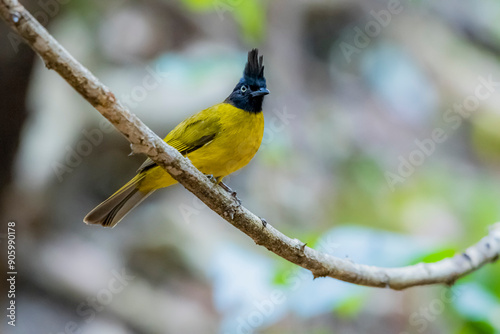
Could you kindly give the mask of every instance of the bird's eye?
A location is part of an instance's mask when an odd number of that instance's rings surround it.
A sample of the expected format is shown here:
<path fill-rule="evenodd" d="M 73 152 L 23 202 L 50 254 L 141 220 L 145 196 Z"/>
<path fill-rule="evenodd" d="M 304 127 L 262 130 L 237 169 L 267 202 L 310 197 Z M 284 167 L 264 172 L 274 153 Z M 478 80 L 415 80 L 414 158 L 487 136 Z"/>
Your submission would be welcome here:
<path fill-rule="evenodd" d="M 247 88 L 244 84 L 240 89 L 241 92 L 243 93 L 247 91 Z"/>

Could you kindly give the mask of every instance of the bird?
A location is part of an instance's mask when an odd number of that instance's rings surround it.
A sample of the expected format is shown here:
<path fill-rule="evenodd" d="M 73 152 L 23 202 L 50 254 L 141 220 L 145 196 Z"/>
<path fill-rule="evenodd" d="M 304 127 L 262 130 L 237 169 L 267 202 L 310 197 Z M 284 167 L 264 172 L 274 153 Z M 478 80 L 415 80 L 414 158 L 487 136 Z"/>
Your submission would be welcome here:
<path fill-rule="evenodd" d="M 264 118 L 262 109 L 264 97 L 269 94 L 264 73 L 263 56 L 259 56 L 258 49 L 253 49 L 248 52 L 248 59 L 244 68 L 243 75 L 230 94 L 223 102 L 203 110 L 184 120 L 168 133 L 164 141 L 190 160 L 195 167 L 229 192 L 237 199 L 236 194 L 222 182 L 223 178 L 247 165 L 258 151 L 263 137 L 264 129 Z M 127 214 L 155 191 L 176 184 L 176 180 L 162 168 L 148 158 L 139 168 L 135 177 L 87 214 L 84 219 L 84 223 L 113 227 L 121 221 Z"/>

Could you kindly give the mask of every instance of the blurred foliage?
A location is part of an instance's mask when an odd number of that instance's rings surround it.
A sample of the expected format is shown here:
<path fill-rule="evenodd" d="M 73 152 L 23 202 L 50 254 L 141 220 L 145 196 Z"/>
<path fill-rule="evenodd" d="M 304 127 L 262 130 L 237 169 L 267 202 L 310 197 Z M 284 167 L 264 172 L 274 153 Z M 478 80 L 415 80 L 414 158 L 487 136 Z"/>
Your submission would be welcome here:
<path fill-rule="evenodd" d="M 266 11 L 267 1 L 259 0 L 182 0 L 190 10 L 201 12 L 215 12 L 220 20 L 222 21 L 226 19 L 226 17 L 232 16 L 239 26 L 240 27 L 242 36 L 248 45 L 254 45 L 259 43 L 263 38 L 266 31 Z"/>
<path fill-rule="evenodd" d="M 334 314 L 342 318 L 351 319 L 355 319 L 361 311 L 363 307 L 366 302 L 366 296 L 358 295 L 351 298 L 347 299 L 343 302 L 339 303 L 333 310 Z"/>
<path fill-rule="evenodd" d="M 492 334 L 497 333 L 493 327 L 492 328 L 491 324 L 485 321 L 467 321 L 463 324 L 463 328 L 456 333 L 459 334 Z"/>

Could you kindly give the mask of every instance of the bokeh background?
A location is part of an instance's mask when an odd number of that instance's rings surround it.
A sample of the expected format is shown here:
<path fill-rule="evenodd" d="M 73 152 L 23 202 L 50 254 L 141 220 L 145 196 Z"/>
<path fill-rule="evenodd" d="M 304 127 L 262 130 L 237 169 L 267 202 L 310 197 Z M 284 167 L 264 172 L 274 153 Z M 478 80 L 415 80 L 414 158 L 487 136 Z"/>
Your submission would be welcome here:
<path fill-rule="evenodd" d="M 265 102 L 266 129 L 262 147 L 249 166 L 227 179 L 247 207 L 287 234 L 324 251 L 362 263 L 383 266 L 399 266 L 449 257 L 485 236 L 488 226 L 500 220 L 500 83 L 500 3 L 496 1 L 385 1 L 121 0 L 27 0 L 21 1 L 77 59 L 112 89 L 116 96 L 162 137 L 185 117 L 225 99 L 241 76 L 248 49 L 258 46 L 264 56 L 270 93 Z M 400 292 L 356 286 L 327 278 L 313 280 L 311 274 L 266 251 L 221 219 L 180 185 L 156 193 L 112 230 L 83 224 L 82 217 L 130 178 L 145 157 L 131 156 L 128 142 L 57 75 L 51 71 L 2 23 L 0 27 L 0 112 L 2 254 L 6 254 L 7 221 L 16 221 L 17 247 L 17 326 L 13 329 L 2 320 L 2 333 L 315 333 L 500 333 L 500 266 L 493 263 L 457 282 L 452 289 L 443 286 L 419 287 Z M 2 256 L 2 273 L 6 273 L 6 256 Z"/>

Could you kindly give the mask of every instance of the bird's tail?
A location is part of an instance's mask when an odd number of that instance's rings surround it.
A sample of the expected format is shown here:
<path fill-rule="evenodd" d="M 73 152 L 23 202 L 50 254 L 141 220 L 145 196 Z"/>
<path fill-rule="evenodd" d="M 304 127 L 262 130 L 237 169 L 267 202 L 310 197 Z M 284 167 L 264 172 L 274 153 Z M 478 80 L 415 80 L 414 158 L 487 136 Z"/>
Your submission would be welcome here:
<path fill-rule="evenodd" d="M 106 200 L 100 204 L 85 216 L 84 221 L 87 224 L 99 224 L 105 227 L 114 227 L 119 222 L 134 208 L 155 191 L 153 190 L 146 192 L 139 190 L 139 183 L 144 179 L 145 175 L 143 174 L 139 174 L 131 180 Z"/>

